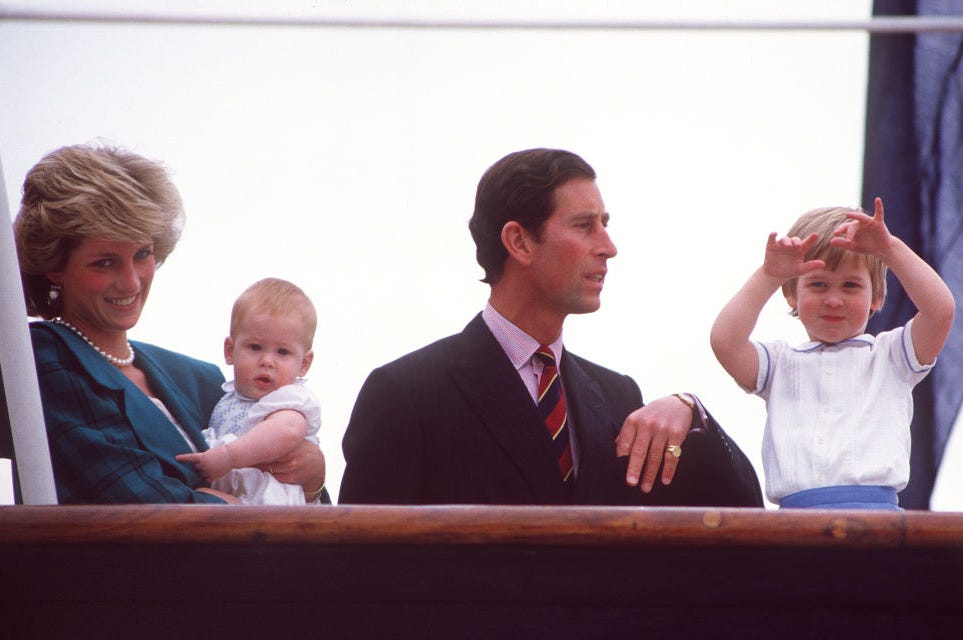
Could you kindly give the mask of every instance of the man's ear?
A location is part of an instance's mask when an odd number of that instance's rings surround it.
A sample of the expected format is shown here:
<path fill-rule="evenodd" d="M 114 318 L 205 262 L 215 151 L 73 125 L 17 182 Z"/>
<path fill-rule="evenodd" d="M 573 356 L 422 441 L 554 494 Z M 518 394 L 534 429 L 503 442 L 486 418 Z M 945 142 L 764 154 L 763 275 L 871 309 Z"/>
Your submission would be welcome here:
<path fill-rule="evenodd" d="M 513 220 L 506 223 L 503 227 L 501 233 L 501 240 L 503 245 L 511 258 L 515 260 L 524 266 L 529 266 L 531 263 L 535 239 L 519 222 Z"/>

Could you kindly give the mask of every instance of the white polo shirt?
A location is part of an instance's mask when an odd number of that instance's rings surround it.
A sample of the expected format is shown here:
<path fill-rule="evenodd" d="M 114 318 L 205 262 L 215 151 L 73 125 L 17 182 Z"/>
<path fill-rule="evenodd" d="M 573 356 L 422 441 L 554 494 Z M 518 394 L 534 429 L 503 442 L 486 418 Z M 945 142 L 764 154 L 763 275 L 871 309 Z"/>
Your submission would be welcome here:
<path fill-rule="evenodd" d="M 910 427 L 913 411 L 912 389 L 927 375 L 933 365 L 920 365 L 911 342 L 911 321 L 903 327 L 874 336 L 866 334 L 835 344 L 809 342 L 793 348 L 783 341 L 755 343 L 759 358 L 759 370 L 755 389 L 749 390 L 766 400 L 768 413 L 762 448 L 767 498 L 775 503 L 788 494 L 812 488 L 845 485 L 875 485 L 903 489 L 909 480 Z"/>

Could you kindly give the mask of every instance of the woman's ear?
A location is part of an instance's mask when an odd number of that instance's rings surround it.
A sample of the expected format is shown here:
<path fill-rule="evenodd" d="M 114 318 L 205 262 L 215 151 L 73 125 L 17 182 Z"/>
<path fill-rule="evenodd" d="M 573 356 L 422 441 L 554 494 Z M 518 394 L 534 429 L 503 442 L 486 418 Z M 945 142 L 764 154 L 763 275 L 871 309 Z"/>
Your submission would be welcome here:
<path fill-rule="evenodd" d="M 532 235 L 518 222 L 513 220 L 506 223 L 503 227 L 501 233 L 501 239 L 502 243 L 510 257 L 524 266 L 528 266 L 531 264 L 533 248 L 535 243 Z"/>

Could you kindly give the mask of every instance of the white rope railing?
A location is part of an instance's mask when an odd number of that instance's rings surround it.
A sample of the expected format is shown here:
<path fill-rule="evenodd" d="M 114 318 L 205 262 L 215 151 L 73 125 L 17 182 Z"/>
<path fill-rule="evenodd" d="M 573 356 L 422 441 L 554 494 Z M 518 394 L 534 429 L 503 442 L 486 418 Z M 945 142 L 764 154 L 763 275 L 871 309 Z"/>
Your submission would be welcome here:
<path fill-rule="evenodd" d="M 383 9 L 364 15 L 337 10 L 336 6 L 323 9 L 308 10 L 287 5 L 269 10 L 254 10 L 241 6 L 228 12 L 141 7 L 130 9 L 65 8 L 61 9 L 7 6 L 0 2 L 0 21 L 36 21 L 189 25 L 338 27 L 359 28 L 506 30 L 598 30 L 621 31 L 646 30 L 741 31 L 863 31 L 875 34 L 888 34 L 934 32 L 963 32 L 963 16 L 883 16 L 861 19 L 658 19 L 608 18 L 548 19 L 522 17 L 495 18 L 482 16 L 438 17 L 428 12 L 391 15 Z"/>

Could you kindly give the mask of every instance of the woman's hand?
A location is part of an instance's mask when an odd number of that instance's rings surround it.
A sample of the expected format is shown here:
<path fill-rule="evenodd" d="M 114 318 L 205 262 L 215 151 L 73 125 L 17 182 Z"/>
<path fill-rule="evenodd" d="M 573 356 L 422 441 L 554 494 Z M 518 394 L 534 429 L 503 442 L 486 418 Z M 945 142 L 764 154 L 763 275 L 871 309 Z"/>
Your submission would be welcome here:
<path fill-rule="evenodd" d="M 302 440 L 290 453 L 266 465 L 259 465 L 259 469 L 270 473 L 280 482 L 301 485 L 306 494 L 315 493 L 325 484 L 326 466 L 324 455 L 318 446 L 306 440 Z"/>

